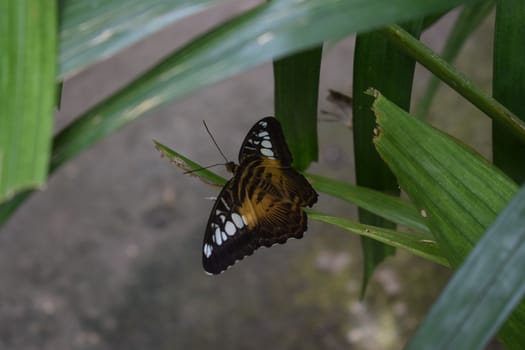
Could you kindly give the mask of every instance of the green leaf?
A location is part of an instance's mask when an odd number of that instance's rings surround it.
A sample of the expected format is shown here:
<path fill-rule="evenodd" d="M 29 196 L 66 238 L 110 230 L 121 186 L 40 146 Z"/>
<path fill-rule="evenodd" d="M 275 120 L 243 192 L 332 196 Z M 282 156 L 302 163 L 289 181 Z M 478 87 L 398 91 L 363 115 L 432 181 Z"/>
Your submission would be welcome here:
<path fill-rule="evenodd" d="M 494 99 L 484 93 L 448 63 L 423 44 L 397 25 L 390 25 L 383 30 L 385 35 L 395 44 L 401 49 L 409 55 L 413 57 L 430 71 L 468 100 L 475 106 L 508 130 L 516 137 L 525 143 L 525 123 L 503 105 Z"/>
<path fill-rule="evenodd" d="M 325 0 L 310 0 L 301 2 L 289 1 L 275 1 L 267 2 L 219 26 L 208 33 L 194 40 L 124 88 L 88 111 L 54 137 L 52 158 L 50 167 L 52 171 L 105 136 L 141 116 L 177 98 L 261 63 L 316 45 L 327 39 L 336 39 L 355 31 L 369 30 L 380 25 L 435 13 L 462 3 L 474 2 L 476 0 L 434 0 L 430 1 L 404 0 L 393 2 L 389 0 L 371 0 L 364 2 Z M 3 212 L 8 207 L 10 212 L 14 209 L 12 203 L 0 207 L 0 217 L 6 217 Z M 17 204 L 23 203 L 20 199 L 13 199 Z"/>
<path fill-rule="evenodd" d="M 394 3 L 388 0 L 348 1 L 323 0 L 293 1 L 276 0 L 263 3 L 256 12 L 259 12 L 257 23 L 251 28 L 257 32 L 256 36 L 246 37 L 243 32 L 237 35 L 239 54 L 250 46 L 264 46 L 269 48 L 269 52 L 253 63 L 256 64 L 274 57 L 316 45 L 327 39 L 338 39 L 351 32 L 371 29 L 385 24 L 436 13 L 464 3 L 473 2 L 477 0 L 433 0 L 424 2 L 416 0 L 399 0 Z M 59 76 L 63 78 L 71 75 L 83 68 L 99 61 L 138 41 L 148 35 L 199 11 L 216 2 L 208 0 L 151 0 L 146 2 L 139 0 L 115 0 L 111 1 L 93 0 L 65 0 L 61 2 L 60 21 L 61 27 L 60 31 L 61 43 Z M 259 45 L 259 42 L 267 40 L 270 35 L 273 42 L 268 45 Z"/>
<path fill-rule="evenodd" d="M 309 218 L 315 220 L 335 225 L 360 235 L 393 247 L 399 248 L 403 248 L 416 255 L 448 267 L 449 263 L 442 253 L 432 235 L 428 233 L 418 232 L 414 232 L 408 233 L 369 225 L 365 225 L 351 220 L 330 216 L 308 209 L 304 209 L 307 213 Z"/>
<path fill-rule="evenodd" d="M 525 295 L 525 214 L 525 187 L 522 188 L 510 204 L 506 207 L 476 246 L 450 282 L 406 348 L 407 350 L 456 349 L 482 349 L 494 335 L 514 308 Z M 509 349 L 522 349 L 524 343 L 516 340 L 507 344 Z M 520 327 L 523 332 L 523 322 Z"/>
<path fill-rule="evenodd" d="M 440 244 L 449 255 L 448 259 L 458 267 L 477 241 L 517 190 L 515 184 L 491 164 L 468 148 L 428 125 L 412 117 L 378 93 L 373 108 L 377 118 L 379 134 L 373 141 L 382 157 L 397 176 L 399 183 L 426 218 L 426 222 Z"/>
<path fill-rule="evenodd" d="M 497 2 L 494 47 L 493 97 L 525 121 L 525 105 L 523 99 L 525 93 L 525 2 L 521 0 L 506 0 Z M 523 183 L 525 179 L 525 162 L 523 158 L 525 151 L 525 140 L 512 135 L 511 131 L 501 122 L 493 120 L 493 162 L 518 183 Z"/>
<path fill-rule="evenodd" d="M 357 186 L 344 182 L 313 174 L 305 174 L 312 186 L 318 191 L 357 205 L 385 218 L 425 235 L 422 239 L 432 239 L 432 236 L 428 236 L 430 231 L 413 205 L 399 198 L 387 195 L 378 191 L 367 188 Z M 191 172 L 191 174 L 200 178 L 207 183 L 214 186 L 222 186 L 228 181 L 197 163 L 157 141 L 153 141 L 155 146 L 162 156 L 167 158 L 174 164 L 185 172 Z"/>
<path fill-rule="evenodd" d="M 318 191 L 354 204 L 374 214 L 382 217 L 399 225 L 405 226 L 415 231 L 426 232 L 430 232 L 418 211 L 413 205 L 397 197 L 385 194 L 379 191 L 324 177 L 312 174 L 306 174 L 306 176 L 314 188 Z"/>
<path fill-rule="evenodd" d="M 380 158 L 371 141 L 375 124 L 375 118 L 371 109 L 373 98 L 363 92 L 371 86 L 381 90 L 395 102 L 407 110 L 409 109 L 415 65 L 415 61 L 389 42 L 379 31 L 357 35 L 354 62 L 353 91 L 353 122 L 356 183 L 361 186 L 372 188 L 391 194 L 400 195 L 396 179 L 390 170 Z M 383 261 L 386 257 L 395 253 L 392 248 L 362 236 L 362 242 L 364 261 L 363 286 L 363 295 L 368 281 L 377 265 Z M 395 228 L 394 224 L 365 210 L 359 209 L 359 216 L 360 222 L 382 227 Z M 405 26 L 417 36 L 420 34 L 422 21 L 415 21 Z"/>
<path fill-rule="evenodd" d="M 312 161 L 317 161 L 318 155 L 317 128 L 317 110 L 318 92 L 322 47 L 307 50 L 278 60 L 274 62 L 275 108 L 275 115 L 280 121 L 289 147 L 292 154 L 294 168 L 301 171 L 305 170 Z"/>
<path fill-rule="evenodd" d="M 161 154 L 161 156 L 165 157 L 178 167 L 186 172 L 186 173 L 191 172 L 192 175 L 201 178 L 205 182 L 213 186 L 222 186 L 228 181 L 207 169 L 205 169 L 199 164 L 194 162 L 188 158 L 157 141 L 153 141 L 156 148 Z"/>
<path fill-rule="evenodd" d="M 440 56 L 444 60 L 450 63 L 454 62 L 464 44 L 471 34 L 487 16 L 492 10 L 495 4 L 494 0 L 486 0 L 473 4 L 464 6 L 453 27 L 449 34 L 444 48 Z M 417 109 L 415 114 L 422 119 L 427 115 L 432 103 L 440 85 L 440 81 L 436 76 L 432 76 L 427 86 L 423 95 L 418 103 Z"/>
<path fill-rule="evenodd" d="M 55 99 L 56 10 L 54 0 L 48 3 L 37 0 L 2 0 L 0 4 L 0 151 L 0 202 L 10 198 L 18 191 L 38 187 L 44 184 L 47 177 L 53 120 L 53 110 Z"/>
<path fill-rule="evenodd" d="M 365 188 L 361 188 L 352 185 L 329 179 L 316 175 L 306 175 L 316 190 L 329 194 L 342 199 L 362 204 L 366 207 L 413 226 L 415 229 L 422 228 L 424 232 L 416 231 L 409 233 L 396 231 L 362 224 L 349 220 L 326 215 L 309 209 L 304 209 L 310 219 L 316 220 L 338 226 L 355 233 L 395 247 L 401 247 L 417 255 L 445 266 L 449 266 L 448 262 L 440 251 L 434 239 L 424 224 L 419 220 L 420 216 L 415 212 L 414 207 L 398 198 L 389 196 L 379 192 Z M 215 186 L 224 186 L 226 180 L 207 169 L 203 169 L 200 165 L 157 141 L 154 141 L 155 146 L 160 153 L 185 172 L 191 171 L 191 175 L 197 176 L 206 183 Z M 334 192 L 336 188 L 340 190 Z"/>
<path fill-rule="evenodd" d="M 138 0 L 62 0 L 60 4 L 60 34 L 61 42 L 59 56 L 59 78 L 70 76 L 90 65 L 94 64 L 111 56 L 123 49 L 143 39 L 147 36 L 193 14 L 205 9 L 219 0 L 150 0 L 146 1 Z"/>
<path fill-rule="evenodd" d="M 428 225 L 442 250 L 453 267 L 458 267 L 463 261 L 476 243 L 517 191 L 517 186 L 496 168 L 484 159 L 462 144 L 408 114 L 378 93 L 373 106 L 377 118 L 379 135 L 374 140 L 378 151 L 396 175 L 401 186 L 424 215 Z M 503 328 L 501 336 L 504 341 L 510 343 L 519 338 L 518 344 L 525 344 L 525 334 L 520 330 L 525 322 L 525 304 L 522 303 Z"/>

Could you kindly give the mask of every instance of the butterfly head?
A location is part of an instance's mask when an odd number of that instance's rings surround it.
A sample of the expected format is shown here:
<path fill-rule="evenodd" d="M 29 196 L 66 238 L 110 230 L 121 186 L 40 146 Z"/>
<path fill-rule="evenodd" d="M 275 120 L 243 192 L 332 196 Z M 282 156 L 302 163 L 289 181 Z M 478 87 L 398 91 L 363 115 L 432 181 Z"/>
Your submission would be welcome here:
<path fill-rule="evenodd" d="M 224 165 L 226 166 L 226 170 L 231 173 L 235 174 L 238 168 L 238 166 L 235 162 L 231 161 L 229 161 Z"/>

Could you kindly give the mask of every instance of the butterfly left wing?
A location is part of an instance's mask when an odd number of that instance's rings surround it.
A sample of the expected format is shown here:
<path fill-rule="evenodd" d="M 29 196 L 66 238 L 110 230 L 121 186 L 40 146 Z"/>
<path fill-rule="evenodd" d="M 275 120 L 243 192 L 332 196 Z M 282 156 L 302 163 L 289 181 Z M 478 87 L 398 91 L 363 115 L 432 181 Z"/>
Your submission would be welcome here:
<path fill-rule="evenodd" d="M 249 224 L 246 216 L 242 215 L 239 207 L 236 203 L 234 189 L 235 178 L 229 181 L 224 187 L 218 196 L 216 200 L 206 227 L 204 238 L 202 259 L 204 270 L 211 274 L 218 274 L 245 256 L 253 254 L 255 247 L 252 241 L 253 236 L 250 232 Z"/>

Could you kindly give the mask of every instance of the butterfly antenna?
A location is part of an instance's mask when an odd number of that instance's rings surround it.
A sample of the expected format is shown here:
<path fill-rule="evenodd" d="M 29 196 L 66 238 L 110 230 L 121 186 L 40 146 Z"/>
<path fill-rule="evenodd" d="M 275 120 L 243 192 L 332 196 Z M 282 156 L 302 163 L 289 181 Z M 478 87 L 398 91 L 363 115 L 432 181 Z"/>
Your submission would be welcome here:
<path fill-rule="evenodd" d="M 211 138 L 213 142 L 223 158 L 225 159 L 226 163 L 229 163 L 229 161 L 227 157 L 224 154 L 218 145 L 215 139 L 209 129 L 205 121 L 203 119 L 203 123 L 205 127 L 207 132 Z"/>

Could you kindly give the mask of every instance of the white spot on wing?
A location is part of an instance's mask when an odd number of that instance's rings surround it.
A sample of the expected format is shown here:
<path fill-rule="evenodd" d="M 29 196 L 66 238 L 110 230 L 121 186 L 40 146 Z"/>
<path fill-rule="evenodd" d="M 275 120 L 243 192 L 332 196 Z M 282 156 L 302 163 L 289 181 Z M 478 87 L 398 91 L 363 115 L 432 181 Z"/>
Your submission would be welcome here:
<path fill-rule="evenodd" d="M 248 222 L 245 216 L 243 215 L 241 216 L 243 221 L 245 225 L 248 225 Z"/>
<path fill-rule="evenodd" d="M 236 213 L 233 213 L 232 215 L 232 219 L 236 227 L 237 226 L 238 228 L 242 228 L 244 225 L 243 221 L 240 215 Z"/>
<path fill-rule="evenodd" d="M 263 132 L 260 132 L 256 135 L 259 137 L 269 136 L 269 133 L 266 131 L 261 131 Z"/>
<path fill-rule="evenodd" d="M 263 148 L 260 149 L 261 154 L 263 154 L 265 156 L 269 157 L 273 157 L 274 155 L 273 151 L 269 149 Z"/>
<path fill-rule="evenodd" d="M 230 208 L 228 204 L 224 198 L 221 198 L 221 201 L 224 206 L 227 210 L 230 210 Z"/>
<path fill-rule="evenodd" d="M 262 146 L 266 148 L 270 148 L 272 147 L 272 143 L 271 142 L 267 140 L 263 140 L 261 144 Z"/>
<path fill-rule="evenodd" d="M 263 127 L 267 127 L 267 122 L 265 121 L 261 121 L 259 124 Z"/>
<path fill-rule="evenodd" d="M 225 229 L 226 233 L 230 236 L 233 236 L 235 234 L 236 230 L 235 226 L 234 225 L 231 221 L 227 221 L 229 222 L 226 222 Z"/>
<path fill-rule="evenodd" d="M 220 230 L 216 230 L 215 233 L 215 238 L 216 244 L 220 246 L 221 244 L 222 246 L 222 241 L 221 232 Z"/>
<path fill-rule="evenodd" d="M 223 242 L 227 241 L 228 238 L 225 232 L 223 230 L 221 233 L 222 240 L 225 241 Z"/>
<path fill-rule="evenodd" d="M 213 248 L 212 246 L 206 243 L 205 245 L 204 243 L 204 247 L 203 249 L 204 255 L 208 258 L 210 257 L 212 252 Z"/>

